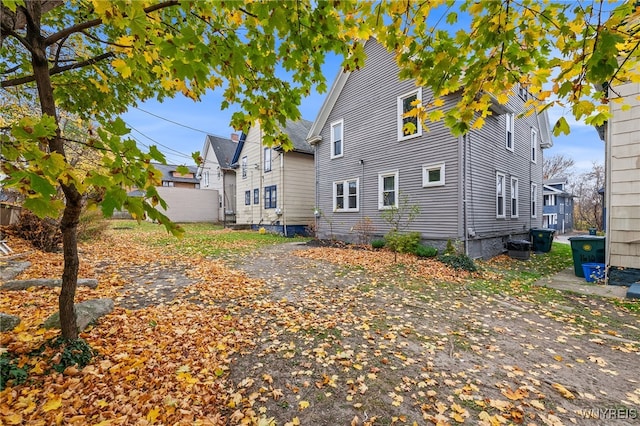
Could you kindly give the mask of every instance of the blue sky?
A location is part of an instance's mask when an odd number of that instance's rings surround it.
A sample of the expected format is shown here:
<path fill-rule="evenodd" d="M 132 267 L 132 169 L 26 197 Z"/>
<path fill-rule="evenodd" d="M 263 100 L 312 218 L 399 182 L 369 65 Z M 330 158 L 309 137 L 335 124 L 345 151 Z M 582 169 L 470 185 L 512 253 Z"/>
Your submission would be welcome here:
<path fill-rule="evenodd" d="M 208 93 L 199 103 L 181 96 L 163 102 L 149 101 L 129 110 L 122 118 L 132 129 L 132 136 L 143 145 L 156 145 L 166 155 L 168 163 L 192 165 L 191 152 L 202 151 L 206 133 L 225 137 L 229 137 L 234 130 L 228 125 L 234 109 L 220 110 L 222 95 L 222 90 Z M 545 157 L 562 153 L 576 162 L 573 172 L 577 175 L 590 170 L 593 162 L 604 163 L 604 144 L 593 127 L 575 121 L 569 112 L 557 107 L 550 110 L 550 119 L 552 126 L 560 116 L 565 115 L 571 126 L 571 134 L 567 136 L 553 137 L 554 146 L 544 152 Z M 314 120 L 327 94 L 314 93 L 303 101 L 301 108 L 302 117 L 308 120 Z M 339 61 L 334 58 L 325 64 L 324 68 L 329 88 L 339 69 Z"/>

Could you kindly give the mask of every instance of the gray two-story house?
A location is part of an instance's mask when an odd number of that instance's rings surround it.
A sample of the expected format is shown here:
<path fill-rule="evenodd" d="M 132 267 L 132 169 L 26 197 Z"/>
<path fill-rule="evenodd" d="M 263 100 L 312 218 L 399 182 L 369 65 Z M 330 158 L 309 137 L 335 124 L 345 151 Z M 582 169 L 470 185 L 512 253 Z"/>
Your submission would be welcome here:
<path fill-rule="evenodd" d="M 543 228 L 555 229 L 558 233 L 566 233 L 573 231 L 573 208 L 574 206 L 572 194 L 567 191 L 568 181 L 566 177 L 556 177 L 543 181 Z"/>
<path fill-rule="evenodd" d="M 547 114 L 520 116 L 529 93 L 519 86 L 506 105 L 495 104 L 482 129 L 474 129 L 462 137 L 454 136 L 442 122 L 430 123 L 428 132 L 407 114 L 418 101 L 424 104 L 431 96 L 430 88 L 417 86 L 414 80 L 400 80 L 394 57 L 373 39 L 365 44 L 367 65 L 355 72 L 340 71 L 306 139 L 315 147 L 317 231 L 319 238 L 333 238 L 355 242 L 364 228 L 374 236 L 383 236 L 390 228 L 380 215 L 385 209 L 418 206 L 421 211 L 407 230 L 420 232 L 424 243 L 442 248 L 449 240 L 461 243 L 470 257 L 491 257 L 504 251 L 507 240 L 528 238 L 529 228 L 542 226 L 542 150 L 552 145 Z M 459 97 L 454 94 L 445 99 L 445 109 L 454 107 Z M 412 119 L 414 126 L 405 125 Z"/>

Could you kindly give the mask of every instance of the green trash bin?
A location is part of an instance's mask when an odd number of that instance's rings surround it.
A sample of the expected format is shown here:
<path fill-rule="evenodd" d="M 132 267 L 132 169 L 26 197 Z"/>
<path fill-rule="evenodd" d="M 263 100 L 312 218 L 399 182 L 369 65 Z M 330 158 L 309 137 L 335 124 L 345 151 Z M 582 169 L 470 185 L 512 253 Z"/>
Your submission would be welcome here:
<path fill-rule="evenodd" d="M 550 251 L 552 246 L 552 243 L 555 231 L 554 229 L 544 228 L 533 228 L 530 230 L 530 234 L 532 242 L 532 250 L 537 253 L 546 253 Z"/>
<path fill-rule="evenodd" d="M 576 276 L 584 278 L 583 264 L 588 263 L 596 263 L 605 264 L 605 237 L 589 236 L 578 236 L 569 238 L 571 246 L 574 266 L 574 272 Z"/>

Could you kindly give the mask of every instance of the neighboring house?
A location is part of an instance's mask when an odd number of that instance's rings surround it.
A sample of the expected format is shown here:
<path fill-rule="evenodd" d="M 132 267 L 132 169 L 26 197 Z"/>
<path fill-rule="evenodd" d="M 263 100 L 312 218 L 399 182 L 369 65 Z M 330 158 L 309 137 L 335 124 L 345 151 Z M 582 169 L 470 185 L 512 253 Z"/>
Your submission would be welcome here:
<path fill-rule="evenodd" d="M 610 102 L 612 117 L 602 129 L 606 147 L 605 164 L 606 184 L 605 191 L 606 220 L 607 231 L 605 252 L 609 284 L 628 285 L 640 281 L 640 82 L 630 82 L 612 87 L 613 95 L 618 95 L 624 99 L 624 103 Z"/>
<path fill-rule="evenodd" d="M 211 206 L 217 211 L 217 220 L 226 224 L 235 223 L 236 209 L 236 172 L 231 166 L 239 143 L 240 137 L 236 134 L 232 134 L 231 138 L 227 138 L 211 135 L 206 136 L 201 155 L 203 162 L 199 165 L 197 174 L 200 178 L 200 188 L 207 190 L 214 190 L 218 191 L 219 199 L 215 206 Z"/>
<path fill-rule="evenodd" d="M 153 163 L 153 166 L 162 173 L 162 181 L 161 186 L 165 187 L 191 188 L 200 189 L 200 179 L 196 178 L 197 168 L 193 166 L 187 166 L 189 172 L 185 174 L 178 172 L 177 170 L 179 166 L 175 165 L 168 165 Z"/>
<path fill-rule="evenodd" d="M 212 209 L 211 205 L 218 205 L 218 191 L 205 191 L 200 189 L 200 181 L 197 177 L 197 166 L 187 166 L 189 173 L 179 173 L 177 165 L 166 165 L 154 163 L 153 166 L 162 173 L 161 185 L 157 187 L 158 194 L 167 204 L 166 210 L 159 206 L 159 210 L 168 216 L 173 222 L 217 222 L 217 210 Z M 130 196 L 141 196 L 145 195 L 139 190 L 130 192 Z"/>
<path fill-rule="evenodd" d="M 286 236 L 305 235 L 314 220 L 314 165 L 313 148 L 304 140 L 312 123 L 306 120 L 295 121 L 287 121 L 283 132 L 288 135 L 293 144 L 293 150 L 285 151 L 280 147 L 270 148 L 262 144 L 262 132 L 259 122 L 251 127 L 244 141 L 240 143 L 236 157 L 237 207 L 236 224 L 241 225 L 249 225 L 255 229 L 263 227 L 269 231 L 276 232 Z"/>
<path fill-rule="evenodd" d="M 394 56 L 373 39 L 365 44 L 368 64 L 357 72 L 340 71 L 306 139 L 315 147 L 317 181 L 316 202 L 318 209 L 317 231 L 320 238 L 335 238 L 353 242 L 362 240 L 360 233 L 365 230 L 373 236 L 383 236 L 390 226 L 382 220 L 381 213 L 386 209 L 403 206 L 403 199 L 420 208 L 420 214 L 407 230 L 420 231 L 424 243 L 443 248 L 448 240 L 461 242 L 469 256 L 487 258 L 505 251 L 505 243 L 510 239 L 528 239 L 530 228 L 542 226 L 542 149 L 552 145 L 547 114 L 519 117 L 529 93 L 519 86 L 506 106 L 494 102 L 493 115 L 487 117 L 481 130 L 473 129 L 463 137 L 456 137 L 440 122 L 430 124 L 430 131 L 426 131 L 418 124 L 410 134 L 403 133 L 403 124 L 417 120 L 403 115 L 412 109 L 412 101 L 431 99 L 430 88 L 416 86 L 413 80 L 399 80 Z M 459 95 L 446 96 L 444 109 L 454 108 Z"/>
<path fill-rule="evenodd" d="M 544 181 L 543 186 L 543 221 L 542 226 L 545 228 L 555 229 L 559 233 L 571 232 L 573 228 L 573 196 L 567 191 L 568 181 L 566 177 L 556 177 Z"/>

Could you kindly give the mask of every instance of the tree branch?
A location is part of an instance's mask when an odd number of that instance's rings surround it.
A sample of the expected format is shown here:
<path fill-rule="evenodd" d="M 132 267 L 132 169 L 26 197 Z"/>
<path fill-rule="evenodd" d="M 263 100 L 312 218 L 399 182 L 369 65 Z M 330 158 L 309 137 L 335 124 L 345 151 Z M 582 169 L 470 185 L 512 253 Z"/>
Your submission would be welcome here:
<path fill-rule="evenodd" d="M 58 67 L 57 65 L 49 70 L 49 74 L 50 76 L 64 72 L 70 70 L 84 67 L 90 65 L 94 64 L 108 58 L 116 56 L 113 52 L 108 52 L 89 59 L 69 65 Z M 11 87 L 35 81 L 35 75 L 29 75 L 13 79 L 7 80 L 1 82 L 0 87 L 4 88 L 7 87 Z"/>
<path fill-rule="evenodd" d="M 47 46 L 51 45 L 64 38 L 74 33 L 83 31 L 87 29 L 95 27 L 103 23 L 101 18 L 96 19 L 76 24 L 51 35 L 45 39 L 45 45 Z M 143 9 L 146 14 L 165 8 L 177 5 L 179 4 L 178 0 L 171 0 L 153 5 Z"/>

